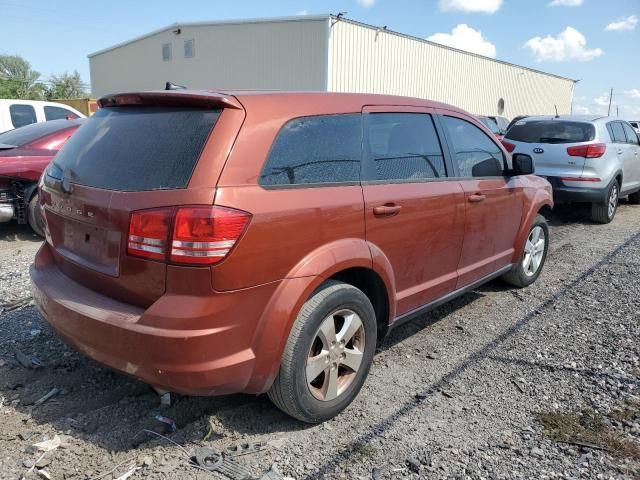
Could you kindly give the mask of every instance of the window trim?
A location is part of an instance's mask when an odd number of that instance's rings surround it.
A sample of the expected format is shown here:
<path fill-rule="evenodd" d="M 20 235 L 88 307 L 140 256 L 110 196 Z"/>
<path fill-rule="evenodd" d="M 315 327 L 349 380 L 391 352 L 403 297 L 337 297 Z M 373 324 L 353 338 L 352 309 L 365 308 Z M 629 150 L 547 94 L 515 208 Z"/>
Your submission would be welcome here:
<path fill-rule="evenodd" d="M 450 163 L 447 161 L 446 150 L 441 133 L 438 128 L 435 111 L 429 109 L 419 110 L 414 109 L 410 110 L 393 109 L 385 110 L 379 107 L 372 111 L 367 111 L 363 112 L 363 157 L 361 167 L 361 184 L 367 185 L 402 184 L 427 183 L 437 181 L 447 181 L 452 179 L 452 172 Z M 445 176 L 433 178 L 397 179 L 375 179 L 373 173 L 373 165 L 371 153 L 369 149 L 369 125 L 370 119 L 369 115 L 380 115 L 378 114 L 407 115 L 427 115 L 431 120 L 441 149 L 445 171 Z"/>
<path fill-rule="evenodd" d="M 457 112 L 447 111 L 444 113 L 438 113 L 437 118 L 438 125 L 441 130 L 446 143 L 447 153 L 449 157 L 455 173 L 455 177 L 448 177 L 460 181 L 465 180 L 498 179 L 503 179 L 511 177 L 507 156 L 503 146 L 496 141 L 495 137 L 493 138 L 485 133 L 479 126 L 475 124 L 472 118 L 465 115 L 459 115 Z M 498 149 L 502 153 L 503 161 L 503 175 L 475 177 L 471 176 L 467 177 L 461 175 L 459 166 L 455 156 L 455 150 L 453 147 L 452 142 L 445 124 L 443 117 L 450 117 L 470 123 L 489 139 Z M 475 122 L 480 123 L 477 119 Z"/>
<path fill-rule="evenodd" d="M 172 61 L 172 43 L 170 42 L 168 43 L 163 43 L 161 49 L 161 56 L 163 61 Z M 165 47 L 168 47 L 168 58 L 165 58 L 164 54 L 165 50 Z"/>
<path fill-rule="evenodd" d="M 626 140 L 626 143 L 630 145 L 634 145 L 638 146 L 640 142 L 640 137 L 639 139 L 638 135 L 630 124 L 629 122 L 621 121 L 621 125 L 622 125 Z M 635 142 L 631 142 L 627 134 L 627 129 L 624 129 L 625 125 L 636 135 Z"/>
<path fill-rule="evenodd" d="M 623 126 L 621 121 L 615 120 L 617 121 L 611 121 L 606 124 L 608 132 L 610 137 L 611 143 L 622 145 L 627 144 L 627 140 L 626 133 Z M 625 140 L 623 141 L 617 141 L 613 132 L 613 125 L 615 124 L 620 124 L 620 127 L 622 130 L 623 135 Z"/>
<path fill-rule="evenodd" d="M 184 58 L 194 58 L 195 56 L 195 40 L 196 39 L 193 38 L 184 40 L 183 47 L 183 54 Z M 187 55 L 187 43 L 191 41 L 191 55 Z"/>
<path fill-rule="evenodd" d="M 310 188 L 339 187 L 337 186 L 361 186 L 363 173 L 363 137 L 364 133 L 363 120 L 363 116 L 361 111 L 355 112 L 342 112 L 315 114 L 301 115 L 293 117 L 287 117 L 278 129 L 271 142 L 266 156 L 258 173 L 256 181 L 257 185 L 265 190 L 299 189 Z M 361 136 L 359 180 L 339 182 L 322 182 L 291 184 L 266 185 L 261 182 L 264 173 L 275 145 L 276 141 L 286 126 L 292 122 L 302 119 L 309 118 L 333 116 L 344 116 L 347 115 L 359 115 Z"/>

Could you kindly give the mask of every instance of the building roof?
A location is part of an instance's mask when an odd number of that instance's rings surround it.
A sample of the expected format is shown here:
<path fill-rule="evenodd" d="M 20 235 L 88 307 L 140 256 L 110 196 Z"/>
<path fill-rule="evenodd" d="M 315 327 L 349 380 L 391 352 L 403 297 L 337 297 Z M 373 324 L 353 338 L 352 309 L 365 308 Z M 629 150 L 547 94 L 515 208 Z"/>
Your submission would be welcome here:
<path fill-rule="evenodd" d="M 551 76 L 576 83 L 578 80 L 531 68 L 505 61 L 458 49 L 422 38 L 381 27 L 368 24 L 340 16 L 329 14 L 322 14 L 318 15 L 301 15 L 281 17 L 242 19 L 217 21 L 197 22 L 178 22 L 137 37 L 116 44 L 112 46 L 89 54 L 89 58 L 114 50 L 127 45 L 169 30 L 174 30 L 181 27 L 199 27 L 223 25 L 238 25 L 264 23 L 299 22 L 318 21 L 328 20 L 347 22 L 364 28 L 371 29 L 389 34 L 398 36 L 452 51 L 465 55 L 471 56 L 544 75 Z"/>

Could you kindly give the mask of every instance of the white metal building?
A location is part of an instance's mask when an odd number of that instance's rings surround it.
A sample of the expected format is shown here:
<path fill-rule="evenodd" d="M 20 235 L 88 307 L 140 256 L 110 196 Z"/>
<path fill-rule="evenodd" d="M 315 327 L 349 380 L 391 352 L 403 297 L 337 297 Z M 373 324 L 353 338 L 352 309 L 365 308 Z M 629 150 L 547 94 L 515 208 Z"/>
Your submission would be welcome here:
<path fill-rule="evenodd" d="M 115 92 L 162 89 L 167 81 L 197 89 L 274 89 L 281 90 L 380 93 L 420 97 L 449 103 L 477 114 L 513 116 L 521 114 L 546 114 L 571 112 L 574 80 L 443 46 L 429 41 L 331 15 L 248 20 L 175 24 L 89 55 L 92 91 L 96 97 Z"/>

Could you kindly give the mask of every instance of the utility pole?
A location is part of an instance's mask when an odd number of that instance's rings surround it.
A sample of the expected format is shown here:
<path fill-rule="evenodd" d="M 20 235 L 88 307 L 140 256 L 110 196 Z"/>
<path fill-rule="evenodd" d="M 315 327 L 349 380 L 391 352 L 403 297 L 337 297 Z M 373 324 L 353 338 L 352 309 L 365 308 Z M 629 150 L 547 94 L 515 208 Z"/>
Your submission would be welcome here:
<path fill-rule="evenodd" d="M 608 111 L 608 116 L 610 116 L 611 110 L 612 98 L 613 92 L 613 88 L 611 88 L 610 93 L 610 97 Z"/>

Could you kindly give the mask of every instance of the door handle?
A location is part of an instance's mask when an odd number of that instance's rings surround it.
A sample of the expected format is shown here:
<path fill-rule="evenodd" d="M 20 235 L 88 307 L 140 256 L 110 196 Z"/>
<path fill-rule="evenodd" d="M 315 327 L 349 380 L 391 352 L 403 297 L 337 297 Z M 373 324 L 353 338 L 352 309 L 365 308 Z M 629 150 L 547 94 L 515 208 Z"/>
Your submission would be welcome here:
<path fill-rule="evenodd" d="M 402 207 L 399 205 L 393 203 L 389 203 L 384 205 L 374 207 L 373 210 L 374 215 L 380 217 L 388 217 L 397 215 L 400 211 Z"/>
<path fill-rule="evenodd" d="M 480 193 L 475 193 L 477 194 L 473 194 L 468 197 L 468 201 L 472 203 L 478 203 L 483 201 L 487 198 L 486 197 L 485 195 Z"/>
<path fill-rule="evenodd" d="M 623 151 L 621 150 L 617 150 L 617 154 L 620 155 L 624 154 L 623 153 Z"/>

